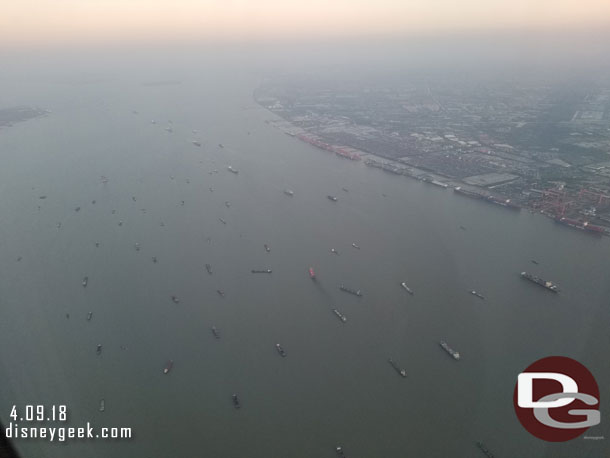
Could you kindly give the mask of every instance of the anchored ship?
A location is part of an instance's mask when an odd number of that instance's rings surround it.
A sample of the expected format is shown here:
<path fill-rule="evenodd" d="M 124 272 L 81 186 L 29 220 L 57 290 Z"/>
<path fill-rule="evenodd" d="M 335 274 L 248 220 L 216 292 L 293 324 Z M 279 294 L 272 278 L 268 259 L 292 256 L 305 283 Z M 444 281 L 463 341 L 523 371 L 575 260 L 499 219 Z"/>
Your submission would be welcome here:
<path fill-rule="evenodd" d="M 440 341 L 440 346 L 450 355 L 456 360 L 460 360 L 460 353 L 454 350 L 444 341 Z"/>
<path fill-rule="evenodd" d="M 241 406 L 240 401 L 236 393 L 234 393 L 233 395 L 232 393 L 232 398 L 233 404 L 236 409 L 239 409 Z"/>
<path fill-rule="evenodd" d="M 343 291 L 354 295 L 360 297 L 362 296 L 361 290 L 355 290 L 347 287 L 342 284 L 339 287 L 339 289 Z"/>
<path fill-rule="evenodd" d="M 412 289 L 407 286 L 405 282 L 401 282 L 401 285 L 409 294 L 413 295 L 414 293 Z"/>
<path fill-rule="evenodd" d="M 526 272 L 521 272 L 521 277 L 531 281 L 532 282 L 537 284 L 553 292 L 558 292 L 559 290 L 557 286 L 550 281 L 545 280 L 541 278 Z"/>
<path fill-rule="evenodd" d="M 347 318 L 336 309 L 332 309 L 333 312 L 344 324 L 347 320 Z"/>
<path fill-rule="evenodd" d="M 481 451 L 489 458 L 494 458 L 494 456 L 493 454 L 481 441 L 477 441 L 476 444 Z"/>
<path fill-rule="evenodd" d="M 406 378 L 407 374 L 405 369 L 400 368 L 395 361 L 391 358 L 389 358 L 388 361 L 391 366 L 395 369 L 398 374 L 404 378 Z"/>
<path fill-rule="evenodd" d="M 278 342 L 275 346 L 278 352 L 282 357 L 286 357 L 286 353 L 285 351 L 279 343 Z"/>
<path fill-rule="evenodd" d="M 470 293 L 471 294 L 481 299 L 485 299 L 485 297 L 481 294 L 479 293 L 475 290 L 471 290 Z"/>

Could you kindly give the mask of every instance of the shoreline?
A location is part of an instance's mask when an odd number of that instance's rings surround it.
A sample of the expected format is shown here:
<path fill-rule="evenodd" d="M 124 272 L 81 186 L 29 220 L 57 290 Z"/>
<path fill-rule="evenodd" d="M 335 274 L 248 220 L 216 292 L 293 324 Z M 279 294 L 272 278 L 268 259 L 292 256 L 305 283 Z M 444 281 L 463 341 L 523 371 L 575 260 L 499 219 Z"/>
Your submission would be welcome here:
<path fill-rule="evenodd" d="M 254 99 L 258 106 L 280 119 L 264 121 L 287 135 L 295 138 L 318 149 L 332 153 L 341 158 L 356 161 L 362 161 L 367 166 L 380 169 L 392 174 L 404 176 L 434 185 L 443 189 L 452 188 L 455 193 L 477 200 L 489 203 L 515 211 L 519 211 L 523 208 L 533 214 L 540 214 L 562 225 L 574 230 L 578 230 L 594 236 L 610 236 L 610 228 L 591 224 L 585 221 L 556 216 L 520 203 L 515 203 L 506 197 L 443 175 L 436 172 L 412 166 L 405 161 L 390 159 L 345 145 L 335 145 L 327 143 L 317 136 L 281 117 Z"/>

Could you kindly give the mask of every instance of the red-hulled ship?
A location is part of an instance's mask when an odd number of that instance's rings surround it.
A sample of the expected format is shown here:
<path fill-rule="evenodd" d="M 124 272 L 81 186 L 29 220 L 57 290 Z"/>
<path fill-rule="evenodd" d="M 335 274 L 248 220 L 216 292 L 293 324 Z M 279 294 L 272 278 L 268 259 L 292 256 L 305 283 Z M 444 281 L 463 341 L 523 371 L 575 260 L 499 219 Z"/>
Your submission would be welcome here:
<path fill-rule="evenodd" d="M 314 272 L 313 268 L 309 268 L 309 275 L 312 280 L 315 280 L 316 278 L 315 272 Z"/>

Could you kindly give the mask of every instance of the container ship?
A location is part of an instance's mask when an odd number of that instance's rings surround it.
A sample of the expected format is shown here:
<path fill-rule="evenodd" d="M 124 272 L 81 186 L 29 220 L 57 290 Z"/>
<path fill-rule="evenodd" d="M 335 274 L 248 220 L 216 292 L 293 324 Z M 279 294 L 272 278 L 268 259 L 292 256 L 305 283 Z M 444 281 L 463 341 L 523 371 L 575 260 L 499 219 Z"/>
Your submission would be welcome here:
<path fill-rule="evenodd" d="M 582 222 L 578 220 L 564 217 L 557 217 L 553 219 L 557 222 L 557 223 L 580 230 L 588 232 L 594 234 L 598 235 L 602 235 L 607 234 L 605 227 L 593 225 L 587 222 Z"/>
<path fill-rule="evenodd" d="M 468 190 L 461 187 L 454 188 L 454 192 L 465 196 L 486 201 L 490 203 L 498 205 L 514 210 L 519 210 L 522 208 L 520 206 L 514 203 L 509 199 L 503 199 L 493 196 L 487 196 L 478 192 Z"/>
<path fill-rule="evenodd" d="M 550 281 L 545 280 L 541 278 L 531 274 L 527 272 L 521 272 L 521 277 L 526 279 L 543 287 L 555 293 L 559 291 L 558 287 Z"/>
<path fill-rule="evenodd" d="M 361 160 L 361 156 L 349 147 L 331 145 L 323 141 L 318 137 L 313 136 L 308 134 L 297 134 L 296 137 L 301 140 L 312 145 L 324 150 L 335 153 L 336 155 L 352 160 Z"/>

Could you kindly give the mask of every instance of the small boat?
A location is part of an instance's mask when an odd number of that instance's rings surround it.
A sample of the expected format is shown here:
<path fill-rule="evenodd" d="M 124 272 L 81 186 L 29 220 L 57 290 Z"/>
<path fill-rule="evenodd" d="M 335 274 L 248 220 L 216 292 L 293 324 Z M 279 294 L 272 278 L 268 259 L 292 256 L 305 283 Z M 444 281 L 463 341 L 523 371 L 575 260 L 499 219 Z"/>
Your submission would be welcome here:
<path fill-rule="evenodd" d="M 99 242 L 95 242 L 95 244 L 96 248 L 100 246 L 100 243 Z"/>
<path fill-rule="evenodd" d="M 103 176 L 101 176 L 101 182 L 105 184 L 109 182 L 107 181 L 109 181 L 107 177 Z"/>
<path fill-rule="evenodd" d="M 172 301 L 176 304 L 178 304 L 180 301 L 178 297 L 174 295 L 171 296 Z"/>
<path fill-rule="evenodd" d="M 201 147 L 201 143 L 198 141 L 192 141 L 192 144 L 198 147 Z"/>
<path fill-rule="evenodd" d="M 294 197 L 294 191 L 293 191 L 289 189 L 285 189 L 284 192 L 287 195 L 292 197 L 293 195 Z"/>
<path fill-rule="evenodd" d="M 208 274 L 212 275 L 212 268 L 210 264 L 205 264 L 205 267 L 208 273 Z"/>
<path fill-rule="evenodd" d="M 228 201 L 225 201 L 225 205 L 228 209 L 231 205 L 232 204 Z"/>
<path fill-rule="evenodd" d="M 88 312 L 87 317 L 87 321 L 90 321 L 92 317 L 92 312 Z"/>
<path fill-rule="evenodd" d="M 98 344 L 96 348 L 96 353 L 99 355 L 101 355 L 102 349 L 102 345 L 100 344 Z"/>
<path fill-rule="evenodd" d="M 223 218 L 219 218 L 219 221 L 224 224 L 226 225 L 227 223 Z"/>
<path fill-rule="evenodd" d="M 481 294 L 479 293 L 475 290 L 471 290 L 470 293 L 471 294 L 481 299 L 485 299 L 485 297 Z"/>
<path fill-rule="evenodd" d="M 221 297 L 224 297 L 225 296 L 225 292 L 222 290 L 218 289 L 217 292 Z"/>
<path fill-rule="evenodd" d="M 166 374 L 167 374 L 172 370 L 173 366 L 173 360 L 169 360 L 166 366 L 163 370 L 163 373 Z"/>
<path fill-rule="evenodd" d="M 173 131 L 173 128 L 168 126 L 168 127 L 165 128 L 166 131 L 170 133 L 174 132 Z"/>
<path fill-rule="evenodd" d="M 157 257 L 153 256 L 152 258 L 152 262 L 155 263 L 157 263 L 158 262 Z"/>
<path fill-rule="evenodd" d="M 407 286 L 405 282 L 401 282 L 401 285 L 409 294 L 413 295 L 414 293 L 412 289 Z"/>
<path fill-rule="evenodd" d="M 76 207 L 75 210 L 75 212 L 79 212 L 81 208 L 82 207 Z"/>
<path fill-rule="evenodd" d="M 272 272 L 272 270 L 270 269 L 265 269 L 259 270 L 253 269 L 252 268 L 251 273 L 264 273 L 271 274 Z"/>
<path fill-rule="evenodd" d="M 535 260 L 531 260 L 532 263 L 536 265 L 540 264 L 539 263 L 539 262 Z"/>
<path fill-rule="evenodd" d="M 339 255 L 339 253 L 336 249 L 332 248 L 330 249 L 331 253 L 338 255 Z"/>
<path fill-rule="evenodd" d="M 327 198 L 332 201 L 335 202 L 337 202 L 338 198 L 336 196 L 328 195 Z"/>
<path fill-rule="evenodd" d="M 121 219 L 118 223 L 118 226 L 122 226 L 123 225 L 123 221 Z"/>
<path fill-rule="evenodd" d="M 270 247 L 266 244 L 264 244 L 264 247 L 267 253 L 269 253 L 271 251 Z"/>
<path fill-rule="evenodd" d="M 458 226 L 460 227 L 460 229 L 465 231 L 467 229 L 462 225 Z"/>
<path fill-rule="evenodd" d="M 315 280 L 316 278 L 315 272 L 314 272 L 313 268 L 310 267 L 309 270 L 309 275 L 312 280 Z"/>
<path fill-rule="evenodd" d="M 356 249 L 360 249 L 360 246 L 356 245 L 358 244 L 352 243 L 352 247 Z"/>
<path fill-rule="evenodd" d="M 285 351 L 279 343 L 276 343 L 275 346 L 278 352 L 282 357 L 286 357 L 287 355 Z"/>
<path fill-rule="evenodd" d="M 211 329 L 212 334 L 213 334 L 216 339 L 220 339 L 220 335 L 218 329 L 214 326 L 212 326 Z"/>
<path fill-rule="evenodd" d="M 240 401 L 236 393 L 234 393 L 233 395 L 232 393 L 232 398 L 233 404 L 236 409 L 239 409 L 241 406 Z"/>
<path fill-rule="evenodd" d="M 136 197 L 134 196 L 132 196 L 132 199 L 135 203 L 136 201 Z"/>
<path fill-rule="evenodd" d="M 343 187 L 342 186 L 342 190 L 345 192 L 349 192 L 349 190 L 347 188 Z"/>
<path fill-rule="evenodd" d="M 100 412 L 104 412 L 105 410 L 105 400 L 103 399 L 100 400 L 99 410 Z"/>
<path fill-rule="evenodd" d="M 88 285 L 88 278 L 89 277 L 85 276 L 82 281 L 82 286 L 85 287 Z"/>
<path fill-rule="evenodd" d="M 478 448 L 489 458 L 495 458 L 494 454 L 486 447 L 482 441 L 477 441 L 476 443 Z"/>
<path fill-rule="evenodd" d="M 233 168 L 232 166 L 228 166 L 227 169 L 231 172 L 235 174 L 238 174 L 239 172 L 238 170 Z"/>
<path fill-rule="evenodd" d="M 219 143 L 218 146 L 220 148 L 224 148 L 224 145 L 221 143 Z"/>
<path fill-rule="evenodd" d="M 346 456 L 343 451 L 342 447 L 338 446 L 337 446 L 335 450 L 338 457 L 342 458 L 346 458 Z"/>
<path fill-rule="evenodd" d="M 134 246 L 136 251 L 140 251 L 140 245 L 139 243 L 135 243 L 135 245 Z"/>

